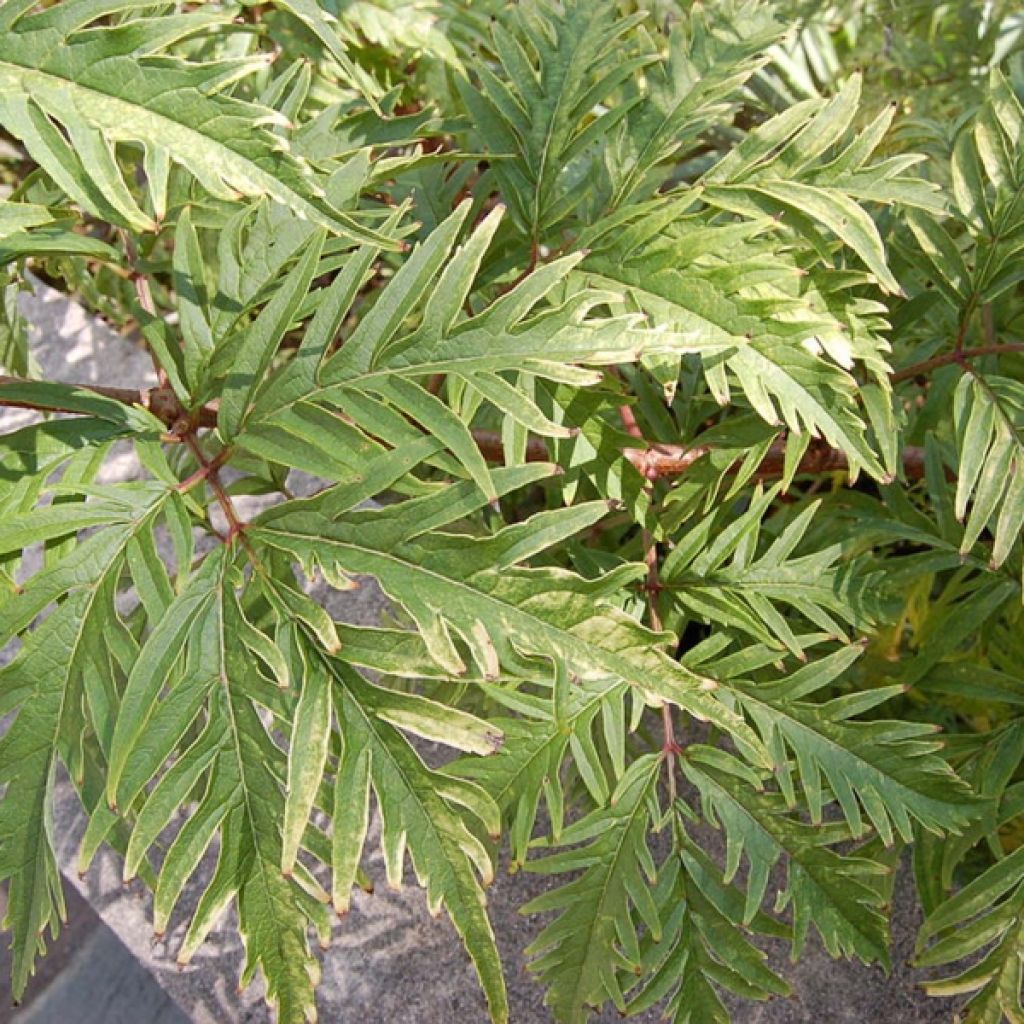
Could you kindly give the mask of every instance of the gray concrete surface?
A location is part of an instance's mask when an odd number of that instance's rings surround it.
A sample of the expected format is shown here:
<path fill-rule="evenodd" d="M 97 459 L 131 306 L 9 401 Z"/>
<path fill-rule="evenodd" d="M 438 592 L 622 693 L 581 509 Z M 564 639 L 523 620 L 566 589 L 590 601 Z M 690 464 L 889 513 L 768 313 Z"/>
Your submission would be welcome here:
<path fill-rule="evenodd" d="M 74 954 L 33 1005 L 11 1017 L 18 1024 L 92 1024 L 93 1018 L 75 1017 L 75 1009 L 103 999 L 92 986 L 104 976 L 104 1020 L 112 1022 L 222 1024 L 269 1022 L 258 981 L 242 994 L 237 989 L 242 951 L 228 916 L 186 970 L 178 970 L 174 954 L 200 887 L 190 885 L 166 937 L 156 940 L 150 924 L 150 898 L 137 885 L 123 887 L 117 857 L 103 852 L 83 879 L 73 869 L 83 820 L 72 790 L 62 786 L 56 811 L 58 851 L 69 881 L 104 924 L 86 931 Z M 423 894 L 411 883 L 398 893 L 381 884 L 376 895 L 356 894 L 353 911 L 339 924 L 333 944 L 324 955 L 319 1019 L 328 1024 L 450 1024 L 483 1024 L 487 1016 L 470 967 L 450 923 L 427 915 Z M 764 1004 L 735 1004 L 736 1024 L 929 1024 L 953 1020 L 950 1002 L 926 999 L 905 966 L 918 922 L 910 887 L 902 878 L 894 910 L 895 972 L 888 979 L 880 969 L 830 960 L 814 942 L 799 965 L 788 965 L 786 949 L 770 949 L 771 960 L 794 983 L 796 997 Z M 33 352 L 48 375 L 70 380 L 139 385 L 153 382 L 148 357 L 50 289 L 42 288 L 22 304 L 33 323 Z M 517 914 L 518 907 L 548 883 L 534 875 L 500 876 L 490 893 L 490 906 L 507 966 L 513 1021 L 517 1024 L 547 1024 L 551 1018 L 542 1005 L 543 991 L 526 972 L 522 951 L 537 927 Z M 337 616 L 357 621 L 375 621 L 384 604 L 379 592 L 370 585 L 347 595 L 333 595 L 332 609 Z M 5 431 L 28 420 L 31 414 L 9 409 L 0 414 L 0 429 Z M 106 473 L 109 478 L 128 478 L 136 469 L 127 453 Z M 374 878 L 383 879 L 378 856 L 367 865 Z M 620 1019 L 612 1010 L 594 1019 L 604 1024 Z M 182 1014 L 159 1000 L 165 992 Z M 660 1018 L 652 1012 L 639 1020 L 652 1022 Z"/>
<path fill-rule="evenodd" d="M 108 927 L 98 927 L 91 932 L 85 942 L 75 948 L 75 953 L 64 968 L 35 1000 L 14 1014 L 13 1024 L 153 1024 L 190 1024 L 187 1015 L 155 981 L 149 972 L 131 953 Z"/>

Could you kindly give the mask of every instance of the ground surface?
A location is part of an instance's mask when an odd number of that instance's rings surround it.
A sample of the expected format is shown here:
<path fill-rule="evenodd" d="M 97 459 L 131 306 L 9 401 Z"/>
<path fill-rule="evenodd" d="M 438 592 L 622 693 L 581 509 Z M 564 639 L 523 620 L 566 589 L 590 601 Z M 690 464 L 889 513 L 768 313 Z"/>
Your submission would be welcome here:
<path fill-rule="evenodd" d="M 174 962 L 186 915 L 180 912 L 166 938 L 155 941 L 149 922 L 149 899 L 137 888 L 123 887 L 115 856 L 101 854 L 83 879 L 73 869 L 82 822 L 74 795 L 64 786 L 58 800 L 55 828 L 61 861 L 79 898 L 71 898 L 69 927 L 33 985 L 24 1009 L 10 1010 L 9 992 L 0 987 L 0 1020 L 21 1024 L 261 1024 L 270 1020 L 257 984 L 241 995 L 236 989 L 242 950 L 227 921 L 183 972 Z M 352 913 L 340 924 L 333 945 L 324 957 L 319 1019 L 327 1024 L 485 1024 L 485 1009 L 466 958 L 447 919 L 432 919 L 415 884 L 395 893 L 382 886 L 374 896 L 357 895 Z M 906 967 L 918 920 L 908 884 L 898 884 L 894 925 L 894 973 L 889 978 L 879 969 L 832 960 L 814 943 L 798 965 L 788 965 L 785 950 L 770 950 L 772 962 L 791 980 L 796 994 L 792 999 L 736 1007 L 735 1024 L 932 1024 L 954 1020 L 951 1002 L 925 998 Z M 26 298 L 25 307 L 34 324 L 34 352 L 47 375 L 73 381 L 128 385 L 152 384 L 149 358 L 51 290 Z M 516 913 L 519 906 L 547 884 L 540 877 L 500 876 L 490 895 L 490 908 L 507 963 L 513 1024 L 549 1024 L 540 988 L 527 973 L 522 952 L 536 927 Z M 335 615 L 357 621 L 374 621 L 384 606 L 380 595 L 370 586 L 345 596 L 336 595 Z M 30 414 L 8 409 L 0 414 L 0 431 L 28 421 Z M 128 456 L 109 469 L 108 478 L 129 478 L 136 468 Z M 605 1024 L 621 1019 L 612 1010 L 595 1019 Z M 182 904 L 195 899 L 199 887 L 192 886 Z M 637 1020 L 651 1022 L 660 1019 L 654 1012 Z"/>

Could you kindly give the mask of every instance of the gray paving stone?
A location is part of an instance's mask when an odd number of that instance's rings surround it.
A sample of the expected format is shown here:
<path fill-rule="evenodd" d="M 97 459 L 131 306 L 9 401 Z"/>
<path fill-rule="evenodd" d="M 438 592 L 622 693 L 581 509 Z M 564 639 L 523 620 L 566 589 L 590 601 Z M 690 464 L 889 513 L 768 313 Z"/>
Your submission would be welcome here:
<path fill-rule="evenodd" d="M 49 943 L 48 955 L 37 963 L 37 969 L 20 1001 L 20 1008 L 15 1010 L 11 985 L 11 957 L 6 933 L 0 933 L 0 1022 L 12 1017 L 16 1022 L 22 1020 L 29 1007 L 69 965 L 81 947 L 87 943 L 95 929 L 104 927 L 98 916 L 74 888 L 65 883 L 64 887 L 67 913 L 67 920 L 57 939 Z M 5 912 L 5 890 L 0 886 L 0 920 Z"/>
<path fill-rule="evenodd" d="M 449 1024 L 484 1024 L 485 1010 L 466 957 L 448 920 L 427 915 L 422 893 L 411 884 L 396 893 L 382 885 L 374 895 L 356 894 L 352 912 L 339 924 L 332 947 L 324 953 L 319 1019 L 330 1024 Z M 59 857 L 72 883 L 135 958 L 138 968 L 152 977 L 194 1024 L 228 1024 L 270 1021 L 258 982 L 243 993 L 236 991 L 243 951 L 227 917 L 187 969 L 175 965 L 175 951 L 202 884 L 190 884 L 166 937 L 155 939 L 150 924 L 150 898 L 136 885 L 123 887 L 117 857 L 103 852 L 83 879 L 74 872 L 77 843 L 85 823 L 72 790 L 60 786 L 55 818 Z M 880 969 L 832 960 L 814 943 L 798 966 L 788 966 L 784 949 L 770 950 L 771 959 L 795 984 L 796 998 L 736 1008 L 736 1024 L 926 1024 L 951 1020 L 950 1002 L 927 999 L 916 987 L 905 965 L 918 921 L 910 888 L 905 876 L 898 887 L 894 925 L 896 970 L 888 979 Z M 138 385 L 153 383 L 147 356 L 49 289 L 40 288 L 36 295 L 24 297 L 23 308 L 34 323 L 34 351 L 47 373 L 63 379 Z M 491 890 L 490 905 L 508 969 L 513 1021 L 517 1024 L 547 1024 L 551 1017 L 542 1005 L 542 989 L 526 974 L 522 952 L 536 928 L 517 913 L 518 906 L 549 884 L 535 875 L 501 876 Z M 86 974 L 125 970 L 123 956 L 111 956 L 111 940 L 103 936 L 85 949 L 90 971 L 69 970 L 64 998 L 89 1000 Z M 330 594 L 332 613 L 351 621 L 376 621 L 387 602 L 370 583 L 348 594 Z M 118 1017 L 123 1008 L 111 1006 L 106 1020 L 171 1023 L 173 1018 L 152 1017 L 140 1007 L 134 1016 Z M 31 414 L 10 410 L 0 413 L 0 430 L 28 421 Z M 128 478 L 136 470 L 129 455 L 110 469 L 110 477 Z M 61 1016 L 34 1019 L 33 1024 L 77 1024 L 77 1019 L 60 1009 Z M 367 864 L 373 878 L 383 878 L 378 856 Z M 620 1019 L 613 1010 L 596 1019 L 604 1024 Z M 135 982 L 126 975 L 123 990 L 130 993 Z M 212 851 L 200 879 L 212 867 Z M 657 1013 L 638 1020 L 654 1022 Z"/>
<path fill-rule="evenodd" d="M 155 981 L 149 972 L 107 927 L 99 927 L 92 932 L 64 969 L 31 1005 L 13 1015 L 12 1024 L 150 1024 L 190 1024 L 187 1015 Z"/>

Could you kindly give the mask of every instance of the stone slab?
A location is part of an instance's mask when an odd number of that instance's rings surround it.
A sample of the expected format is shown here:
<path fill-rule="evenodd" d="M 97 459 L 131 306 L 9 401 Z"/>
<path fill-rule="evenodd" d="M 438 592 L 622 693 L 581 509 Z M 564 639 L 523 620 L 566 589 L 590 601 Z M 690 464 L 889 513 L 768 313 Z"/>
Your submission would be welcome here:
<path fill-rule="evenodd" d="M 189 1017 L 154 980 L 151 974 L 107 927 L 101 926 L 94 929 L 83 943 L 75 948 L 73 957 L 51 983 L 28 1006 L 14 1014 L 12 1024 L 152 1024 L 189 1024 Z"/>

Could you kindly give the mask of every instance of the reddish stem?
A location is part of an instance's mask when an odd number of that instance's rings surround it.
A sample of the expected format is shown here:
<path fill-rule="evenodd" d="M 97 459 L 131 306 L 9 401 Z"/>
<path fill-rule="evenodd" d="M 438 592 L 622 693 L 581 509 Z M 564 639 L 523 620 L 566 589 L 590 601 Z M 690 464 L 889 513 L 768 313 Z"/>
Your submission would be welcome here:
<path fill-rule="evenodd" d="M 699 460 L 713 452 L 710 446 L 692 446 L 656 444 L 646 448 L 626 448 L 622 453 L 649 481 L 683 475 Z M 796 475 L 812 475 L 849 471 L 849 463 L 845 454 L 823 442 L 813 441 L 802 458 Z M 778 441 L 772 444 L 753 476 L 757 479 L 773 479 L 784 475 L 786 442 Z M 473 435 L 478 447 L 489 461 L 499 463 L 503 461 L 503 447 L 500 435 L 494 432 L 474 430 Z M 906 446 L 903 451 L 903 468 L 908 480 L 922 479 L 925 472 L 925 453 L 922 447 Z M 526 461 L 550 461 L 552 456 L 542 439 L 531 438 L 527 446 Z"/>
<path fill-rule="evenodd" d="M 164 436 L 167 441 L 178 441 L 187 431 L 215 427 L 217 423 L 217 408 L 214 402 L 190 413 L 183 408 L 170 388 L 147 388 L 137 389 L 74 384 L 69 386 L 113 399 L 128 405 L 142 405 L 179 436 Z M 648 446 L 624 449 L 622 453 L 649 481 L 683 475 L 699 460 L 713 451 L 709 446 L 689 446 L 654 443 Z M 846 471 L 850 468 L 845 454 L 823 442 L 814 440 L 802 459 L 797 472 L 804 475 Z M 754 475 L 758 479 L 772 479 L 783 475 L 785 443 L 780 441 L 772 445 Z M 473 435 L 480 450 L 490 462 L 503 462 L 503 445 L 499 433 L 474 429 Z M 903 468 L 908 479 L 915 480 L 924 477 L 924 449 L 910 446 L 903 450 Z M 75 413 L 58 402 L 33 402 L 0 398 L 0 406 L 21 407 L 43 411 Z M 550 453 L 543 439 L 531 438 L 527 444 L 526 461 L 551 461 Z M 0 387 L 9 383 L 28 383 L 24 378 L 0 375 Z M 1000 346 L 1000 350 L 1024 351 L 1024 344 Z M 963 357 L 981 353 L 976 349 Z"/>
<path fill-rule="evenodd" d="M 222 511 L 228 526 L 227 536 L 223 539 L 228 544 L 237 536 L 253 563 L 259 565 L 256 553 L 245 534 L 247 524 L 239 518 L 233 502 L 223 485 L 219 473 L 219 468 L 227 456 L 225 448 L 212 459 L 206 457 L 194 433 L 190 431 L 184 435 L 185 442 L 200 465 L 199 471 L 208 483 Z"/>
<path fill-rule="evenodd" d="M 990 355 L 998 355 L 1008 353 L 1024 353 L 1024 343 L 994 343 L 967 349 L 958 346 L 954 350 L 907 367 L 893 373 L 890 379 L 894 384 L 926 374 L 938 368 L 954 364 L 965 366 L 968 361 Z"/>

